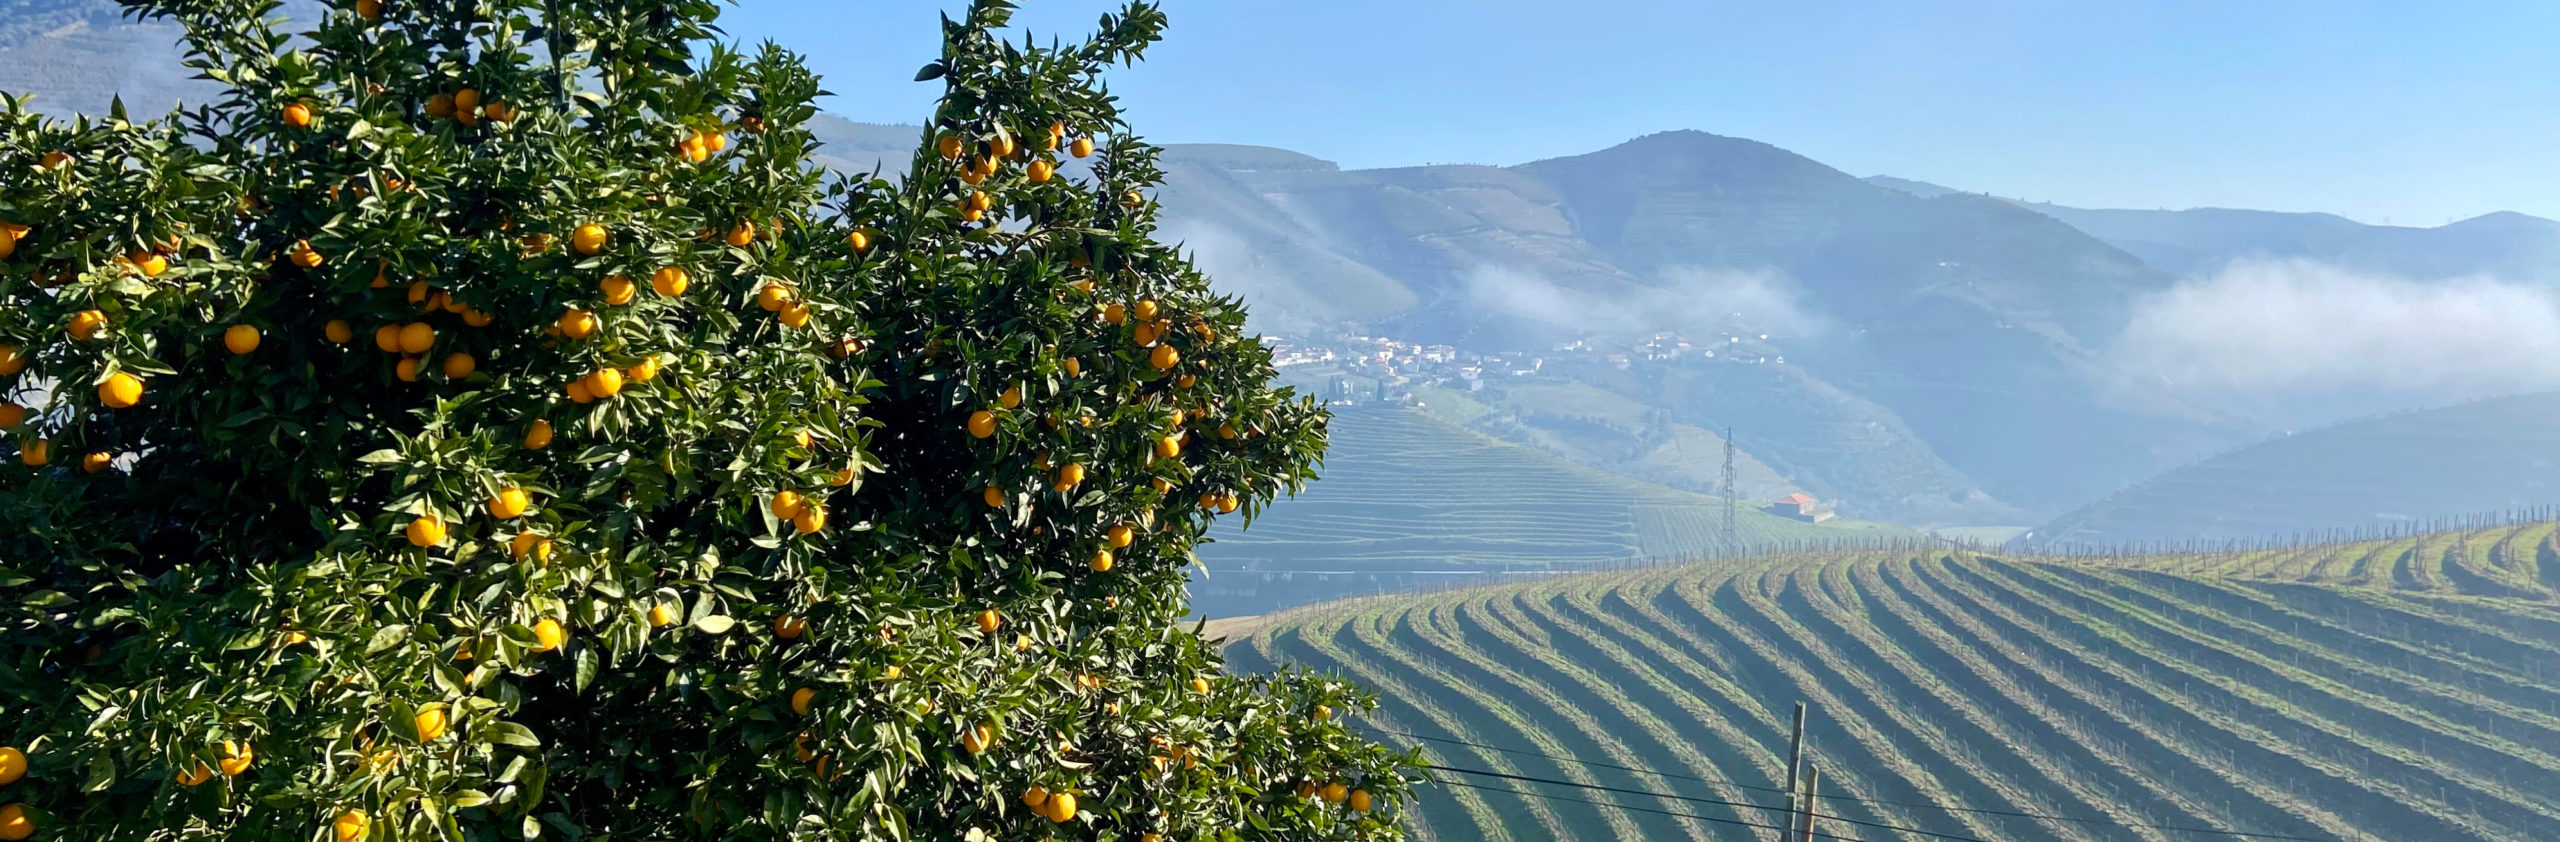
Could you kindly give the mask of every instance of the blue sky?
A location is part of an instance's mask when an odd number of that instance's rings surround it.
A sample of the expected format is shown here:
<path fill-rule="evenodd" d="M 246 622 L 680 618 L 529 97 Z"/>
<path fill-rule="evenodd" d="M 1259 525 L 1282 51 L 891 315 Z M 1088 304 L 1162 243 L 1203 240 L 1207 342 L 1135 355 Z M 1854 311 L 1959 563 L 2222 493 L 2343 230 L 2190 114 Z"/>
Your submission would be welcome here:
<path fill-rule="evenodd" d="M 1651 132 L 1687 128 L 1768 141 L 1857 175 L 1885 173 L 2008 196 L 2093 207 L 2230 207 L 2330 211 L 2368 222 L 2431 225 L 2501 209 L 2560 217 L 2560 4 L 2539 0 L 2404 2 L 2257 0 L 1979 0 L 1716 2 L 1669 0 L 1164 0 L 1173 28 L 1144 64 L 1109 76 L 1142 133 L 1159 142 L 1237 142 L 1285 147 L 1357 167 L 1463 162 L 1506 164 L 1587 152 Z M 775 40 L 806 54 L 839 97 L 827 107 L 854 120 L 915 123 L 940 88 L 908 81 L 938 50 L 937 10 L 964 7 L 948 0 L 745 0 L 723 18 L 726 30 L 743 41 Z M 1026 0 L 1018 22 L 1035 32 L 1081 35 L 1115 2 Z"/>

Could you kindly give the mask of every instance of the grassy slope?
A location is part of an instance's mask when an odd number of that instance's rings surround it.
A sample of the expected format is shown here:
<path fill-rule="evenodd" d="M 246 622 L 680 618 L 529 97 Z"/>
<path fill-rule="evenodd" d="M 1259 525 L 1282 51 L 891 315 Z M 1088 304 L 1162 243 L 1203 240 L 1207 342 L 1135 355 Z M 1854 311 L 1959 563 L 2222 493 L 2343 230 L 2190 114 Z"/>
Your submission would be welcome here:
<path fill-rule="evenodd" d="M 2560 488 L 2549 479 L 2560 459 L 2560 392 L 2489 399 L 2455 406 L 2354 421 L 2270 440 L 2166 472 L 2038 527 L 2030 538 L 2039 545 L 2118 544 L 2134 540 L 2251 539 L 2391 525 L 2560 502 Z"/>
<path fill-rule="evenodd" d="M 1266 569 L 1347 569 L 1368 566 L 1559 569 L 1636 558 L 1690 556 L 1716 551 L 1721 499 L 1677 491 L 1574 465 L 1537 451 L 1492 439 L 1412 410 L 1348 406 L 1337 410 L 1324 475 L 1302 495 L 1272 507 L 1243 531 L 1225 533 L 1201 555 L 1214 566 L 1259 563 Z M 1738 531 L 1747 544 L 1909 534 L 1891 528 L 1859 523 L 1806 524 L 1752 510 L 1746 505 L 1737 518 Z"/>
<path fill-rule="evenodd" d="M 1321 478 L 1296 498 L 1273 505 L 1242 530 L 1221 524 L 1214 543 L 1199 551 L 1207 575 L 1194 589 L 1195 608 L 1211 617 L 1250 614 L 1321 599 L 1485 580 L 1513 574 L 1577 570 L 1639 558 L 1689 557 L 1717 552 L 1721 545 L 1721 499 L 1664 488 L 1574 464 L 1525 447 L 1498 441 L 1415 410 L 1362 406 L 1339 408 L 1332 425 L 1332 446 Z M 1837 521 L 1817 526 L 1754 511 L 1746 505 L 1737 515 L 1737 534 L 1749 546 L 1910 536 L 1896 527 Z"/>
<path fill-rule="evenodd" d="M 1337 670 L 1382 690 L 1380 727 L 1732 781 L 1742 785 L 1668 781 L 1512 754 L 1429 744 L 1436 763 L 1765 804 L 1782 796 L 1746 787 L 1783 786 L 1787 708 L 1808 699 L 1818 711 L 1810 736 L 1828 793 L 2353 841 L 2560 839 L 2560 791 L 2536 784 L 2560 774 L 2560 618 L 2542 570 L 2560 566 L 2549 523 L 2334 548 L 2063 563 L 1955 553 L 1874 551 L 1686 565 L 1316 606 L 1243 627 L 1228 652 L 1240 670 L 1288 660 Z M 1705 840 L 1743 838 L 1730 826 L 1453 788 L 1430 790 L 1411 822 L 1423 838 L 1542 840 L 1613 836 Z M 1842 801 L 1825 807 L 1845 817 L 1989 839 L 2180 841 L 2189 834 Z M 1748 808 L 1613 795 L 1628 805 L 1761 822 L 1771 814 Z M 1921 838 L 1868 826 L 1843 831 L 1868 841 Z M 2487 597 L 2484 582 L 2531 599 Z"/>

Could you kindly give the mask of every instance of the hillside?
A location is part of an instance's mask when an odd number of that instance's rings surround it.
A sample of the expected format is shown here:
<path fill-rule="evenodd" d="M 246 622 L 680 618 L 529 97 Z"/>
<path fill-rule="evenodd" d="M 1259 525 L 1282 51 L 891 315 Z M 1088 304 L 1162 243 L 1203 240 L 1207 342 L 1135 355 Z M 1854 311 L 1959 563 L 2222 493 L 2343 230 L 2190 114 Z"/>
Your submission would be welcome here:
<path fill-rule="evenodd" d="M 2187 539 L 2254 539 L 2338 529 L 2357 529 L 2550 504 L 2560 493 L 2560 392 L 2490 399 L 2454 406 L 2355 421 L 2280 437 L 2177 468 L 2050 521 L 2020 539 L 2035 547 Z"/>
<path fill-rule="evenodd" d="M 2444 578 L 2400 588 L 2343 587 L 2318 563 L 2257 566 L 2231 556 L 2120 558 L 2101 566 L 1932 550 L 1853 552 L 1677 566 L 1311 607 L 1250 625 L 1228 648 L 1231 668 L 1248 672 L 1282 660 L 1329 668 L 1378 688 L 1387 704 L 1369 723 L 1445 766 L 1640 791 L 1611 793 L 1448 772 L 1409 820 L 1419 839 L 1759 839 L 1718 820 L 1775 824 L 1782 804 L 1790 706 L 1810 701 L 1809 758 L 1822 769 L 1825 829 L 1859 840 L 1923 840 L 1905 827 L 1976 839 L 2169 842 L 2209 837 L 2169 827 L 2365 842 L 2551 839 L 2560 836 L 2560 792 L 2537 784 L 2560 774 L 2560 620 L 2544 587 L 2530 600 L 2456 596 Z M 2556 558 L 2548 524 L 2411 540 L 2417 557 Z M 1535 756 L 1539 754 L 1687 776 L 1673 779 Z M 2264 579 L 2198 576 L 2223 566 Z M 2344 548 L 2327 558 L 2398 558 Z"/>
<path fill-rule="evenodd" d="M 1260 613 L 1317 600 L 1590 569 L 1631 559 L 1693 556 L 1721 551 L 1721 501 L 1580 467 L 1526 447 L 1500 442 L 1412 410 L 1366 406 L 1338 408 L 1329 430 L 1333 443 L 1320 479 L 1298 496 L 1269 507 L 1246 528 L 1222 523 L 1198 554 L 1203 567 L 1193 586 L 1195 611 L 1213 617 Z M 1835 521 L 1817 526 L 1758 512 L 1746 504 L 1737 514 L 1737 532 L 1747 547 L 1786 541 L 1883 539 L 1910 533 L 1869 524 Z"/>
<path fill-rule="evenodd" d="M 2205 276 L 2235 260 L 2302 258 L 2362 271 L 2430 281 L 2483 274 L 2518 282 L 2560 283 L 2560 222 L 2504 211 L 2434 227 L 2365 224 L 2331 214 L 2212 208 L 2177 210 L 2092 209 L 2019 201 L 2020 206 L 2052 217 L 2181 278 Z M 1931 183 L 1880 175 L 1866 178 L 1869 183 L 1927 198 L 1961 192 Z"/>

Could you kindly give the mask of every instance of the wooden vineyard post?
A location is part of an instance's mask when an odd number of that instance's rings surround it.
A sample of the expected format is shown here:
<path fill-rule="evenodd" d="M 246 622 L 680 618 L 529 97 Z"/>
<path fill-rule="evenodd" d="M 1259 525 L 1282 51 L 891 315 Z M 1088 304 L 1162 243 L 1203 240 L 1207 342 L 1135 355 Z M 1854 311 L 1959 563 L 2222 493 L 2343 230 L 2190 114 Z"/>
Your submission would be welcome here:
<path fill-rule="evenodd" d="M 1819 783 L 1819 766 L 1808 766 L 1805 781 L 1802 826 L 1799 842 L 1810 842 L 1814 839 L 1817 814 L 1816 805 Z"/>

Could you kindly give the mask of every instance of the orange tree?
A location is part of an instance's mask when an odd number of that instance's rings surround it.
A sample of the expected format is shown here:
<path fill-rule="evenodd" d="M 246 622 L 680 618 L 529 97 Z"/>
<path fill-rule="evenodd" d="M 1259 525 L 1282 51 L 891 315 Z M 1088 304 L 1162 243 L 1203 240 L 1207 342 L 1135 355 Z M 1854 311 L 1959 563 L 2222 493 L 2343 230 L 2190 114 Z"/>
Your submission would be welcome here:
<path fill-rule="evenodd" d="M 1184 616 L 1183 565 L 1209 523 L 1306 482 L 1324 444 L 1321 409 L 1270 384 L 1269 355 L 1187 260 L 1152 240 L 1154 151 L 1132 138 L 1097 78 L 1159 37 L 1161 12 L 1133 3 L 1083 43 L 1047 48 L 1002 39 L 1010 4 L 984 0 L 944 26 L 945 55 L 919 74 L 948 86 L 914 159 L 897 178 L 832 179 L 810 163 L 816 80 L 791 53 L 718 46 L 710 0 L 345 0 L 299 35 L 279 33 L 274 0 L 125 0 L 131 14 L 184 24 L 190 64 L 228 89 L 216 102 L 159 119 L 40 120 L 16 98 L 0 120 L 0 418 L 11 449 L 0 488 L 0 840 L 813 839 L 1390 839 L 1414 760 L 1352 736 L 1335 716 L 1374 699 L 1323 675 L 1229 676 Z"/>

